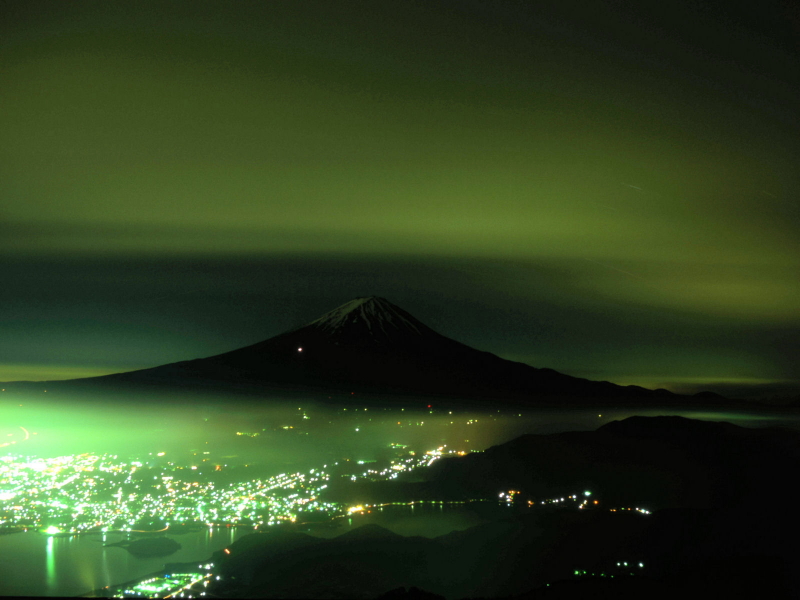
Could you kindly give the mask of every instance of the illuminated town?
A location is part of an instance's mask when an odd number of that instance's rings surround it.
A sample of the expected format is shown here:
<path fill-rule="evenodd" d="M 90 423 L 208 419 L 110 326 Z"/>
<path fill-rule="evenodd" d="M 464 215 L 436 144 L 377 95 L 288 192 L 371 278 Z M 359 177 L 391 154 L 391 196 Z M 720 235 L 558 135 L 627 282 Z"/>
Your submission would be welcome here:
<path fill-rule="evenodd" d="M 286 473 L 267 478 L 222 485 L 215 484 L 200 474 L 197 466 L 186 466 L 168 462 L 121 461 L 117 455 L 78 454 L 51 458 L 8 456 L 0 458 L 0 527 L 4 529 L 38 528 L 48 534 L 73 534 L 102 531 L 166 530 L 171 527 L 246 525 L 256 527 L 301 519 L 304 513 L 320 512 L 333 516 L 344 511 L 342 506 L 322 500 L 321 496 L 331 476 L 327 465 L 304 473 Z M 352 481 L 362 478 L 373 480 L 397 478 L 398 474 L 431 464 L 445 454 L 457 454 L 440 447 L 417 456 L 413 450 L 393 460 L 383 469 L 370 468 L 347 476 Z M 362 466 L 366 461 L 351 461 Z M 392 448 L 404 448 L 398 444 L 393 444 Z"/>
<path fill-rule="evenodd" d="M 186 597 L 197 597 L 206 595 L 206 589 L 214 576 L 211 572 L 213 563 L 198 564 L 196 571 L 165 573 L 160 576 L 151 576 L 138 581 L 106 588 L 100 591 L 105 597 L 132 597 L 155 598 Z M 216 576 L 217 581 L 221 578 Z"/>
<path fill-rule="evenodd" d="M 257 532 L 276 525 L 309 526 L 345 521 L 349 527 L 359 527 L 359 520 L 388 508 L 433 505 L 443 507 L 487 502 L 516 510 L 565 509 L 583 512 L 587 509 L 650 515 L 650 509 L 607 505 L 590 490 L 536 499 L 523 489 L 504 489 L 487 498 L 392 501 L 334 501 L 333 482 L 347 489 L 359 482 L 389 481 L 432 464 L 441 458 L 463 456 L 469 451 L 441 446 L 424 451 L 410 444 L 394 442 L 385 445 L 379 459 L 346 458 L 303 471 L 286 472 L 267 477 L 246 477 L 241 473 L 254 473 L 199 452 L 181 459 L 164 450 L 126 458 L 110 453 L 84 453 L 45 458 L 15 454 L 0 458 L 0 532 L 33 531 L 56 537 L 118 532 L 129 537 L 147 532 L 181 533 L 219 527 L 241 527 Z M 213 596 L 228 581 L 215 559 L 200 555 L 195 563 L 166 563 L 162 569 L 130 581 L 107 586 L 87 593 L 89 597 L 185 598 Z M 622 561 L 614 570 L 576 570 L 574 577 L 612 577 L 630 572 Z M 259 438 L 259 432 L 238 431 L 237 437 Z M 470 419 L 464 424 L 473 426 L 477 419 Z M 107 545 L 128 545 L 130 540 Z M 406 423 L 421 426 L 423 421 Z M 221 552 L 231 554 L 227 546 Z"/>

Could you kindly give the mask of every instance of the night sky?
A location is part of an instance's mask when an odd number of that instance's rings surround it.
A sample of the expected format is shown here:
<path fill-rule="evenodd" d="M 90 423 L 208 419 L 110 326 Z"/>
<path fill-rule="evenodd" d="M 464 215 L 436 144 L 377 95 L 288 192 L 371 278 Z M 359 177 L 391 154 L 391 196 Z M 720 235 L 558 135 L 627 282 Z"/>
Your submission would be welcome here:
<path fill-rule="evenodd" d="M 62 379 L 128 370 L 221 353 L 297 327 L 356 296 L 382 295 L 441 333 L 501 356 L 587 378 L 691 392 L 706 389 L 743 397 L 797 393 L 800 388 L 800 13 L 793 2 L 578 2 L 480 2 L 476 0 L 377 2 L 19 2 L 0 3 L 0 381 Z"/>

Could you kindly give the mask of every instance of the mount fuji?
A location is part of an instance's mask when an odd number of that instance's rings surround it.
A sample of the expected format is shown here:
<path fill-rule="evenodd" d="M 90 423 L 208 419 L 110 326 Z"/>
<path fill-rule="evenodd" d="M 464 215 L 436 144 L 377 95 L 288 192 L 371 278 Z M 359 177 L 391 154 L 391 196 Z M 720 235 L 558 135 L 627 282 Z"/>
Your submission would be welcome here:
<path fill-rule="evenodd" d="M 503 359 L 491 353 L 478 350 L 439 334 L 396 305 L 383 298 L 372 296 L 351 300 L 303 326 L 252 345 L 210 357 L 173 363 L 146 369 L 91 378 L 47 383 L 52 390 L 74 387 L 196 391 L 227 391 L 266 396 L 282 393 L 311 393 L 320 397 L 358 394 L 466 399 L 488 399 L 533 405 L 560 404 L 567 398 L 584 405 L 612 400 L 624 403 L 682 398 L 664 390 L 651 391 L 635 386 L 622 386 L 572 377 L 546 368 L 539 368 Z"/>

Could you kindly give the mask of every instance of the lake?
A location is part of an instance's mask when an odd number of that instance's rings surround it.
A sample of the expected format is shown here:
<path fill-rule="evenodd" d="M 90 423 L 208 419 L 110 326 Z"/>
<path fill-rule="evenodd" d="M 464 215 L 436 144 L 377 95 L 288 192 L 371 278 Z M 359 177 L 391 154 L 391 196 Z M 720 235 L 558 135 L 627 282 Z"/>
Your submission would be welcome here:
<path fill-rule="evenodd" d="M 109 543 L 125 539 L 124 534 L 88 535 L 72 537 L 53 537 L 31 531 L 0 536 L 0 569 L 2 576 L 0 596 L 76 596 L 96 589 L 141 577 L 162 568 L 165 562 L 186 562 L 208 558 L 213 552 L 229 545 L 239 537 L 252 533 L 252 529 L 236 528 L 219 528 L 171 536 L 182 545 L 181 549 L 166 557 L 137 558 L 121 547 L 103 547 L 104 540 Z"/>
<path fill-rule="evenodd" d="M 167 536 L 179 542 L 183 547 L 170 556 L 137 558 L 121 547 L 104 547 L 103 542 L 112 543 L 126 538 L 124 534 L 97 534 L 69 537 L 53 537 L 31 531 L 0 536 L 0 563 L 3 575 L 0 590 L 1 596 L 77 596 L 96 589 L 129 581 L 157 571 L 167 562 L 186 562 L 206 560 L 215 551 L 223 549 L 241 537 L 254 533 L 251 528 L 215 528 L 197 532 Z M 433 537 L 484 523 L 507 514 L 512 510 L 495 502 L 462 504 L 416 504 L 412 506 L 389 506 L 339 520 L 336 528 L 322 528 L 306 532 L 317 537 L 332 538 L 368 523 L 375 523 L 401 535 Z"/>
<path fill-rule="evenodd" d="M 277 472 L 299 469 L 318 466 L 337 457 L 376 458 L 394 441 L 422 451 L 447 443 L 450 449 L 482 449 L 514 438 L 522 434 L 594 429 L 612 420 L 634 415 L 679 414 L 687 417 L 723 421 L 750 427 L 797 424 L 779 416 L 751 413 L 705 413 L 654 409 L 603 411 L 458 411 L 396 410 L 389 412 L 352 408 L 345 413 L 331 408 L 292 405 L 279 412 L 248 406 L 181 408 L 165 406 L 158 410 L 90 410 L 83 406 L 5 405 L 0 408 L 0 419 L 8 452 L 45 456 L 76 452 L 168 451 L 177 464 L 200 460 L 198 454 L 223 463 L 253 462 Z M 165 562 L 201 561 L 253 530 L 241 528 L 220 528 L 172 536 L 183 548 L 168 557 L 136 558 L 120 547 L 104 548 L 102 536 L 50 537 L 34 532 L 0 535 L 0 596 L 74 596 L 141 577 L 162 568 Z M 412 507 L 388 507 L 342 520 L 340 527 L 314 530 L 313 535 L 330 538 L 366 523 L 376 523 L 402 535 L 439 536 L 498 518 L 497 510 L 475 505 L 416 505 Z M 123 534 L 106 534 L 106 542 L 120 541 Z M 240 433 L 259 433 L 259 437 L 249 437 Z"/>

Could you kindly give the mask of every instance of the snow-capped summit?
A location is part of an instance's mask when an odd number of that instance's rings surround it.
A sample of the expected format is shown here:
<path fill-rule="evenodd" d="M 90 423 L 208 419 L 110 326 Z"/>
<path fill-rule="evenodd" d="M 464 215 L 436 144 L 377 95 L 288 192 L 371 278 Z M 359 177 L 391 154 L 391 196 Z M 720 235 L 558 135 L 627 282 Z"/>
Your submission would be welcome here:
<path fill-rule="evenodd" d="M 334 338 L 345 337 L 351 340 L 355 338 L 369 339 L 375 342 L 422 336 L 433 333 L 429 328 L 402 309 L 383 298 L 375 296 L 356 298 L 332 310 L 305 326 L 320 329 Z"/>
<path fill-rule="evenodd" d="M 213 356 L 134 371 L 74 381 L 74 385 L 97 385 L 113 389 L 164 389 L 241 391 L 248 394 L 311 393 L 332 396 L 337 393 L 358 393 L 491 399 L 493 403 L 504 399 L 514 403 L 560 403 L 565 398 L 585 402 L 605 401 L 609 398 L 639 398 L 657 393 L 633 387 L 625 388 L 606 382 L 593 382 L 503 359 L 493 354 L 475 349 L 438 333 L 383 297 L 370 296 L 353 299 L 303 326 L 251 345 Z M 68 381 L 47 383 L 53 388 L 73 385 Z"/>

